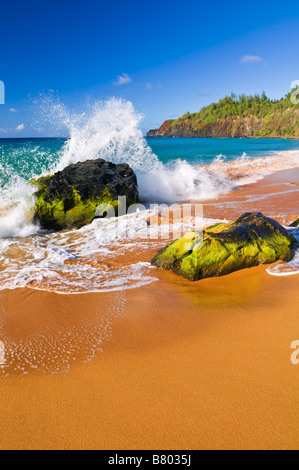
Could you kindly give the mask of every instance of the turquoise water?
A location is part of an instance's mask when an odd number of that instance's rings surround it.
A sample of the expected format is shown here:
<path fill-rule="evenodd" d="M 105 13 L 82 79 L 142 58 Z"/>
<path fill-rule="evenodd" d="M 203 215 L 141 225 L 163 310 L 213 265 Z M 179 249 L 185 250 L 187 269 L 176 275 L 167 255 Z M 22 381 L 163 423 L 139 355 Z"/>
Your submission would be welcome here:
<path fill-rule="evenodd" d="M 142 201 L 170 203 L 193 199 L 199 200 L 212 198 L 233 188 L 233 186 L 247 183 L 249 177 L 253 181 L 259 177 L 276 170 L 299 166 L 299 141 L 278 139 L 246 139 L 184 138 L 152 138 L 144 139 L 137 129 L 123 135 L 122 131 L 115 137 L 113 129 L 106 135 L 105 130 L 92 130 L 87 134 L 84 128 L 76 132 L 72 138 L 4 139 L 0 140 L 0 208 L 3 189 L 7 200 L 8 190 L 10 200 L 15 190 L 19 191 L 21 185 L 26 185 L 31 178 L 57 171 L 72 163 L 100 157 L 116 163 L 126 162 L 136 171 Z M 232 167 L 236 178 L 234 182 L 231 173 Z"/>
<path fill-rule="evenodd" d="M 0 176 L 1 186 L 9 183 L 11 179 L 17 176 L 27 180 L 34 176 L 39 175 L 50 170 L 51 167 L 58 161 L 60 152 L 65 142 L 65 139 L 56 138 L 50 139 L 41 138 L 39 139 L 0 139 Z"/>
<path fill-rule="evenodd" d="M 236 139 L 196 138 L 148 138 L 147 141 L 155 154 L 159 156 L 160 160 L 165 163 L 173 159 L 185 159 L 191 163 L 199 162 L 203 164 L 210 164 L 217 155 L 224 155 L 228 161 L 240 158 L 245 153 L 252 158 L 262 157 L 279 153 L 284 151 L 295 150 L 299 150 L 299 140 L 269 139 L 250 139 L 240 138 Z"/>
<path fill-rule="evenodd" d="M 159 159 L 164 164 L 180 159 L 192 164 L 200 164 L 204 165 L 211 164 L 217 156 L 223 155 L 227 162 L 241 158 L 245 154 L 250 158 L 258 158 L 273 155 L 281 152 L 299 150 L 299 141 L 295 140 L 273 139 L 224 139 L 204 138 L 198 139 L 184 138 L 148 138 L 147 142 L 153 152 Z M 37 139 L 0 139 L 0 175 L 1 187 L 17 174 L 26 180 L 48 171 L 58 162 L 67 139 L 57 138 L 39 138 Z"/>
<path fill-rule="evenodd" d="M 140 120 L 131 103 L 113 99 L 95 106 L 90 113 L 73 116 L 62 107 L 56 106 L 54 115 L 67 124 L 69 138 L 9 139 L 0 139 L 0 290 L 26 288 L 61 294 L 74 294 L 118 291 L 119 305 L 114 304 L 113 309 L 126 304 L 122 291 L 143 286 L 157 281 L 157 271 L 148 261 L 152 256 L 153 250 L 157 251 L 171 241 L 194 229 L 198 230 L 225 220 L 209 219 L 199 211 L 196 217 L 190 217 L 189 212 L 169 225 L 147 224 L 150 216 L 156 221 L 160 208 L 157 203 L 171 204 L 190 200 L 201 204 L 275 171 L 283 169 L 299 167 L 299 141 L 271 139 L 145 139 L 140 129 Z M 121 217 L 106 219 L 97 219 L 81 229 L 50 233 L 41 230 L 34 220 L 35 190 L 28 182 L 32 178 L 62 170 L 69 164 L 96 158 L 102 158 L 115 163 L 126 162 L 133 168 L 137 175 L 140 198 L 144 206 L 137 211 Z M 32 345 L 26 345 L 17 356 L 14 345 L 6 350 L 7 366 L 23 371 L 19 364 L 24 362 L 26 372 L 31 368 L 44 367 Z M 299 273 L 299 256 L 298 252 L 290 264 L 276 265 L 267 272 L 279 276 Z M 101 338 L 97 330 L 97 338 Z"/>
<path fill-rule="evenodd" d="M 143 251 L 149 247 L 157 249 L 164 246 L 169 236 L 166 226 L 161 228 L 166 231 L 159 242 L 151 237 L 160 230 L 159 226 L 149 228 L 147 221 L 150 214 L 155 214 L 158 208 L 151 205 L 162 203 L 170 204 L 192 200 L 202 203 L 280 169 L 299 167 L 299 141 L 270 139 L 144 139 L 130 108 L 120 113 L 121 104 L 112 102 L 109 106 L 113 108 L 107 124 L 106 114 L 99 111 L 86 123 L 74 128 L 69 139 L 56 138 L 42 139 L 0 139 L 0 289 L 12 289 L 34 285 L 38 289 L 66 293 L 93 292 L 128 289 L 138 287 L 156 280 L 153 270 L 146 262 L 130 262 L 120 269 L 95 268 L 92 263 L 95 258 L 105 263 L 111 259 L 112 253 L 118 255 L 139 249 Z M 44 233 L 34 221 L 34 188 L 27 183 L 31 178 L 61 170 L 69 164 L 99 157 L 115 163 L 127 162 L 136 172 L 141 202 L 146 205 L 143 210 L 116 219 L 98 220 L 80 230 L 55 233 Z M 194 229 L 193 221 L 187 217 L 178 223 L 176 228 L 183 233 Z M 204 219 L 201 215 L 195 226 L 213 225 L 217 220 Z M 123 122 L 118 122 L 120 114 Z"/>

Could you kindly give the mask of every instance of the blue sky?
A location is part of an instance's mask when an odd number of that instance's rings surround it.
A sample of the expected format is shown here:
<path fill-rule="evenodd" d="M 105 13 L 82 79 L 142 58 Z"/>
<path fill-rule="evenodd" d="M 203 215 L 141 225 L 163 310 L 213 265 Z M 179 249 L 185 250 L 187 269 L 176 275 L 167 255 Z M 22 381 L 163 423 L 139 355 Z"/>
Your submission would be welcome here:
<path fill-rule="evenodd" d="M 68 106 L 72 107 L 89 100 L 107 99 L 113 96 L 131 100 L 137 110 L 145 115 L 142 127 L 144 131 L 159 125 L 166 119 L 176 117 L 187 111 L 193 112 L 231 92 L 240 93 L 252 93 L 266 91 L 270 97 L 279 98 L 289 91 L 291 82 L 299 79 L 299 2 L 291 0 L 287 2 L 275 1 L 242 1 L 212 2 L 165 0 L 147 2 L 134 0 L 109 2 L 72 0 L 31 0 L 1 3 L 0 54 L 0 78 L 6 85 L 6 105 L 0 105 L 0 137 L 40 136 L 33 123 L 33 101 L 39 94 L 54 90 Z M 53 135 L 56 130 L 45 127 L 43 134 Z"/>

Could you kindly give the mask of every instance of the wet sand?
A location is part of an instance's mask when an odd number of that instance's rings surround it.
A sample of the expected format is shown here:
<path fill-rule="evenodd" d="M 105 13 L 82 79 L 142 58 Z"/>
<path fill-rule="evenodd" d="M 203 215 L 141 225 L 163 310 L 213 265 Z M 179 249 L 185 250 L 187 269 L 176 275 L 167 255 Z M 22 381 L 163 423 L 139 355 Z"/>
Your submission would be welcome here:
<path fill-rule="evenodd" d="M 296 168 L 291 170 L 279 171 L 260 180 L 256 183 L 247 185 L 237 189 L 229 194 L 220 196 L 216 201 L 207 201 L 204 205 L 204 216 L 209 217 L 233 219 L 245 212 L 259 211 L 270 217 L 275 219 L 282 223 L 287 225 L 292 222 L 298 217 L 299 211 L 299 169 Z"/>
<path fill-rule="evenodd" d="M 60 295 L 28 289 L 1 292 L 0 317 L 1 339 L 7 344 L 6 359 L 11 363 L 11 374 L 0 380 L 0 449 L 299 449 L 299 407 L 297 390 L 299 367 L 291 364 L 291 343 L 299 338 L 299 309 L 298 276 L 276 277 L 267 275 L 265 265 L 219 278 L 190 283 L 169 272 L 157 271 L 158 282 L 140 288 L 108 294 Z M 249 210 L 258 210 L 285 223 L 299 216 L 299 169 L 275 174 L 205 205 L 203 216 L 232 219 Z M 149 251 L 142 254 L 143 259 L 149 259 L 153 253 Z"/>

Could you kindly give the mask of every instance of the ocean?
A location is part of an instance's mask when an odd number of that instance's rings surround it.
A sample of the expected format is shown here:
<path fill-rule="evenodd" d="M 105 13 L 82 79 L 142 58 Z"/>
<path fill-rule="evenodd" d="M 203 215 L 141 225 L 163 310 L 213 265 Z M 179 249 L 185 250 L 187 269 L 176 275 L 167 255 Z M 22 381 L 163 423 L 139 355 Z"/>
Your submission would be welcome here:
<path fill-rule="evenodd" d="M 71 119 L 67 119 L 70 138 L 0 139 L 0 289 L 12 289 L 24 287 L 54 291 L 61 294 L 118 290 L 137 287 L 155 281 L 154 269 L 146 262 L 135 262 L 112 269 L 107 269 L 107 261 L 116 250 L 118 254 L 144 249 L 150 245 L 158 248 L 167 242 L 167 234 L 162 241 L 150 241 L 147 220 L 154 210 L 153 205 L 197 201 L 201 203 L 217 197 L 245 184 L 253 182 L 274 171 L 299 167 L 299 141 L 278 139 L 210 139 L 144 138 L 140 128 L 140 117 L 130 103 L 119 100 L 111 100 L 94 106 L 89 114 Z M 63 169 L 69 164 L 96 158 L 102 158 L 115 163 L 126 162 L 134 169 L 137 175 L 141 201 L 146 209 L 120 218 L 116 235 L 114 219 L 98 220 L 78 231 L 66 231 L 52 234 L 44 232 L 33 222 L 34 210 L 34 189 L 27 183 L 31 179 Z M 191 220 L 181 221 L 181 228 L 186 231 L 192 228 Z M 101 259 L 102 265 L 94 266 L 94 258 Z M 203 219 L 202 226 L 216 222 Z"/>

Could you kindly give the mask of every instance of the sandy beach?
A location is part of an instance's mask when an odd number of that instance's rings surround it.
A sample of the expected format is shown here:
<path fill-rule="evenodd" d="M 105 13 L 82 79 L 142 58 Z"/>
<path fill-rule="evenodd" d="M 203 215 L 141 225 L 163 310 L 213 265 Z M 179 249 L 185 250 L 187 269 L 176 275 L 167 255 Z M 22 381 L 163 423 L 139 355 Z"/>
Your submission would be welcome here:
<path fill-rule="evenodd" d="M 26 288 L 1 292 L 0 313 L 1 341 L 8 345 L 6 357 L 11 373 L 0 379 L 0 449 L 257 449 L 299 449 L 299 408 L 297 391 L 299 368 L 291 363 L 291 343 L 299 338 L 299 309 L 298 276 L 277 277 L 268 275 L 265 265 L 222 277 L 191 283 L 168 272 L 155 270 L 156 282 L 136 289 L 101 294 L 61 295 Z M 233 219 L 247 211 L 260 211 L 284 224 L 292 222 L 299 214 L 299 169 L 277 173 L 208 202 L 204 207 L 204 217 Z M 149 260 L 156 252 L 152 249 L 135 255 L 141 260 Z"/>

